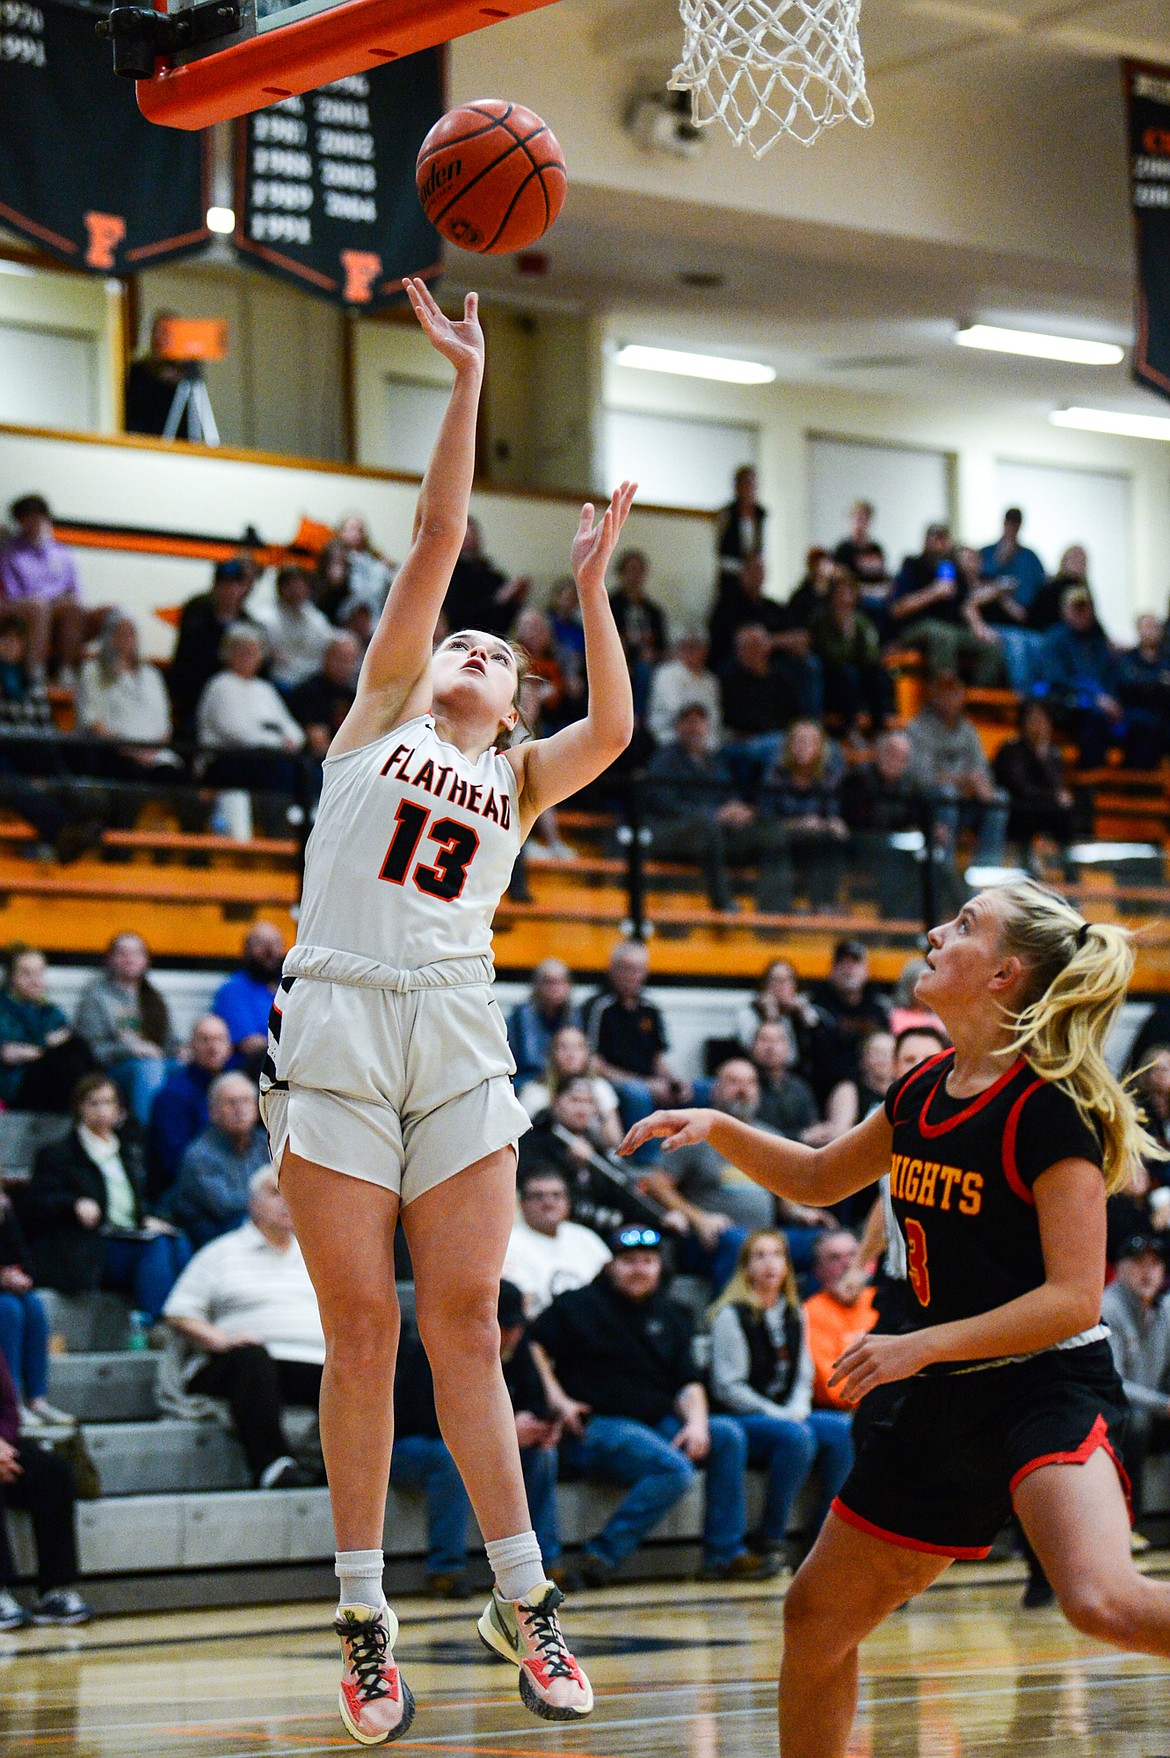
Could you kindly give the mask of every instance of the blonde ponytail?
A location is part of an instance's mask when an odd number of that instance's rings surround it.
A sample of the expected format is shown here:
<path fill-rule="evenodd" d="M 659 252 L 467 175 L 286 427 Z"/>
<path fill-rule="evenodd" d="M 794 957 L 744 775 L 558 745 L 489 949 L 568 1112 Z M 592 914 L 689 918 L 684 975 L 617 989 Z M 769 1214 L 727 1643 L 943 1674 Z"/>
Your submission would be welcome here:
<path fill-rule="evenodd" d="M 1102 1135 L 1106 1191 L 1111 1194 L 1131 1184 L 1142 1159 L 1168 1156 L 1142 1126 L 1138 1106 L 1131 1092 L 1110 1070 L 1103 1050 L 1125 996 L 1135 963 L 1129 930 L 1113 924 L 1087 923 L 1062 896 L 1030 880 L 993 888 L 1005 947 L 1019 956 L 1032 974 L 1028 1001 L 1015 1017 L 1013 1037 L 1004 1054 L 1025 1056 L 1038 1075 L 1060 1086 L 1073 1100 L 1084 1121 Z"/>

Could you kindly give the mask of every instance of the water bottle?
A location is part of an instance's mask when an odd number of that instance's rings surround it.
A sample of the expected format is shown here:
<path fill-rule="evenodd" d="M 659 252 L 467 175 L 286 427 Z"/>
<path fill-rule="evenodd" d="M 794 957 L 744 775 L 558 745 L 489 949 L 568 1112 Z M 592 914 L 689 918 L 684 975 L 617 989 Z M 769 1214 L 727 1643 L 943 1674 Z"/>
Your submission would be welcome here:
<path fill-rule="evenodd" d="M 149 1347 L 149 1331 L 151 1327 L 150 1315 L 138 1310 L 132 1310 L 129 1315 L 126 1347 L 129 1351 L 136 1352 L 146 1351 Z"/>

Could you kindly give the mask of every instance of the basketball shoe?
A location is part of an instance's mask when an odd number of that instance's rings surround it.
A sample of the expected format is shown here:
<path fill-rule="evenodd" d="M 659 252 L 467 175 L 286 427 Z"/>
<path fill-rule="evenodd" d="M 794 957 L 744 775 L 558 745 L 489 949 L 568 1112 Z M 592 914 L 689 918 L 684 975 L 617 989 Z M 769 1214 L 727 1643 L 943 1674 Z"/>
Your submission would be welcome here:
<path fill-rule="evenodd" d="M 494 1653 L 518 1667 L 520 1696 L 526 1707 L 535 1714 L 551 1721 L 573 1721 L 591 1714 L 594 1698 L 590 1683 L 566 1645 L 556 1613 L 565 1596 L 552 1581 L 544 1581 L 526 1600 L 508 1601 L 493 1587 L 492 1597 L 476 1626 L 481 1641 Z"/>
<path fill-rule="evenodd" d="M 362 1605 L 349 1605 L 339 1610 L 334 1626 L 342 1644 L 343 1670 L 339 1694 L 340 1716 L 349 1734 L 362 1745 L 373 1745 L 397 1740 L 407 1732 L 415 1715 L 414 1699 L 393 1658 L 392 1648 L 398 1633 L 398 1620 L 387 1605 L 376 1609 Z"/>

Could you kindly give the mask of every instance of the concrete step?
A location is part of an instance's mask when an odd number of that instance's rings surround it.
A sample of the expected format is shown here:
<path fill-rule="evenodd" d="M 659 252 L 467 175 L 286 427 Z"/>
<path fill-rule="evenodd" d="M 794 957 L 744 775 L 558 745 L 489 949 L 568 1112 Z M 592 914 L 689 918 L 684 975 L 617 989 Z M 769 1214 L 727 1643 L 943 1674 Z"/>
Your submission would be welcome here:
<path fill-rule="evenodd" d="M 199 1491 L 250 1489 L 251 1480 L 240 1443 L 233 1433 L 216 1422 L 195 1423 L 169 1419 L 146 1422 L 104 1422 L 83 1424 L 86 1443 L 100 1474 L 103 1498 Z"/>
<path fill-rule="evenodd" d="M 117 1352 L 87 1352 L 49 1357 L 48 1397 L 53 1404 L 76 1415 L 82 1423 L 133 1422 L 153 1420 L 158 1414 L 155 1391 L 160 1356 L 148 1351 Z"/>

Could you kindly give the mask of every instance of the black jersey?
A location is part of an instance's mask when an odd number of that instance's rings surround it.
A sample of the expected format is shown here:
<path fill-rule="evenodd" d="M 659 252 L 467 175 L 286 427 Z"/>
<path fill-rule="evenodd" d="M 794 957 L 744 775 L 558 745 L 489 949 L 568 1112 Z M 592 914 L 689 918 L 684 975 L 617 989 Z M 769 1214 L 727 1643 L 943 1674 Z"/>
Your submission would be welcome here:
<path fill-rule="evenodd" d="M 911 1298 L 907 1302 L 910 1329 L 963 1319 L 994 1309 L 1042 1285 L 1046 1277 L 1032 1186 L 1047 1169 L 1067 1158 L 1081 1158 L 1102 1166 L 1102 1145 L 1065 1091 L 1040 1077 L 1021 1057 L 990 1087 L 973 1098 L 952 1098 L 944 1085 L 953 1065 L 954 1051 L 946 1051 L 919 1066 L 888 1092 L 884 1108 L 893 1128 L 891 1195 L 894 1213 L 906 1243 Z"/>

